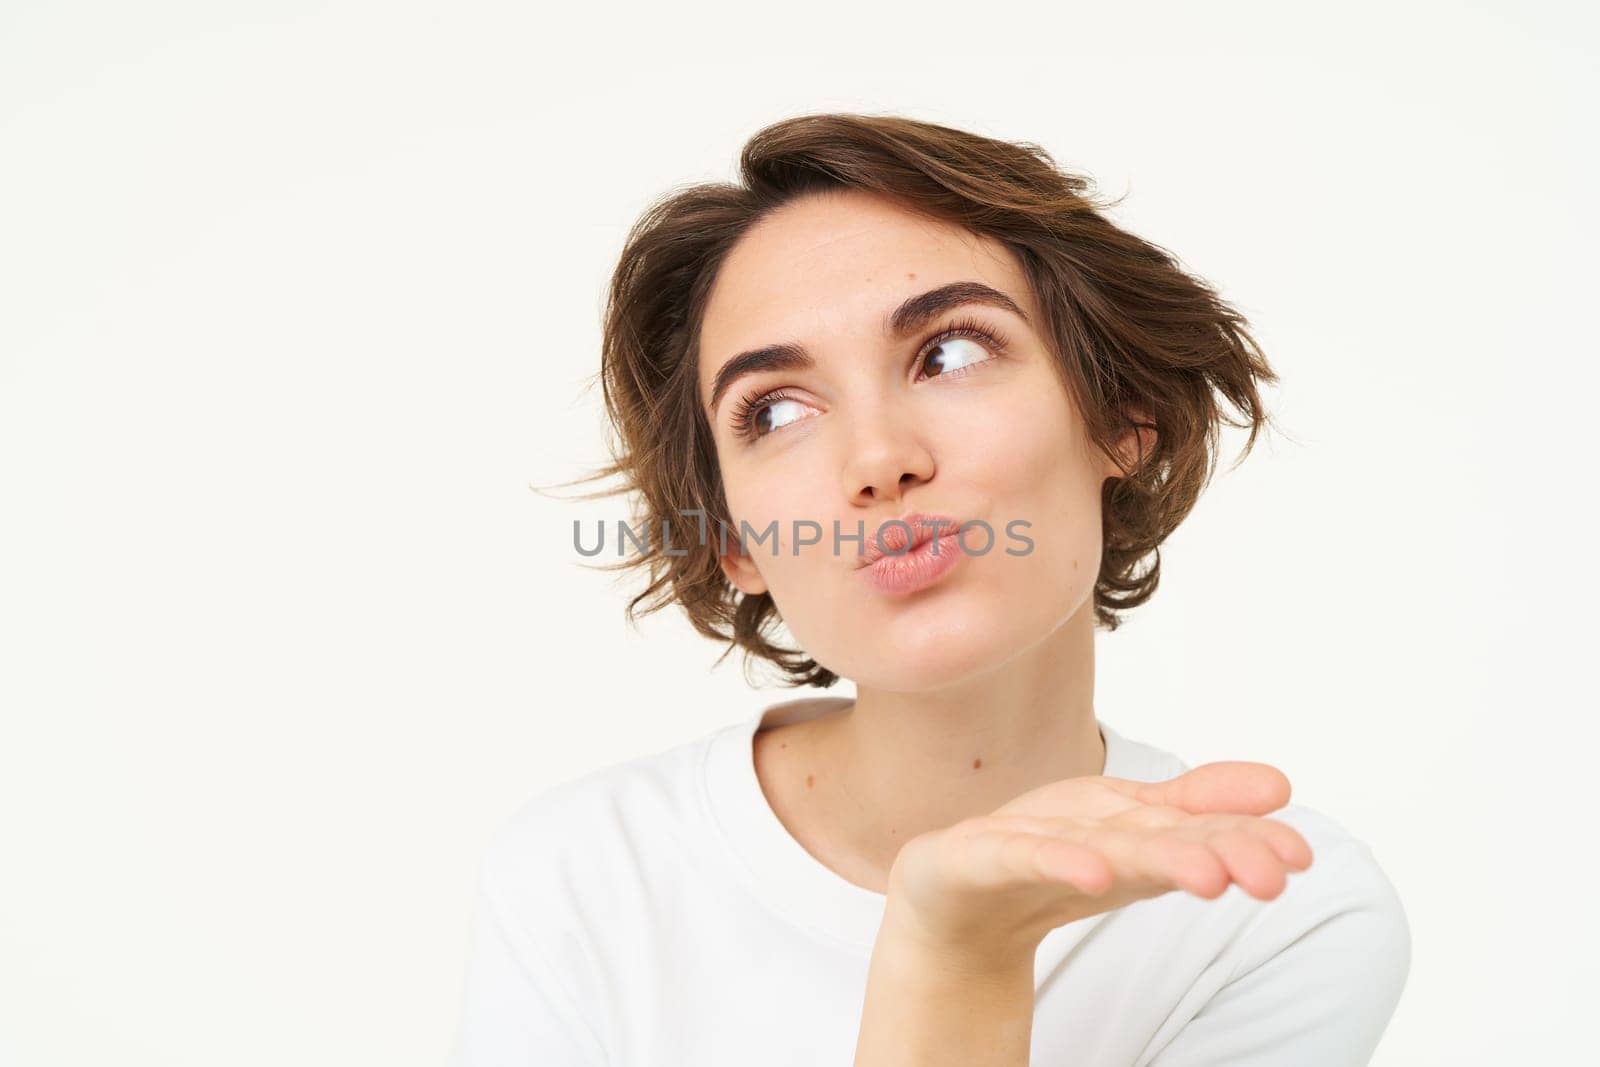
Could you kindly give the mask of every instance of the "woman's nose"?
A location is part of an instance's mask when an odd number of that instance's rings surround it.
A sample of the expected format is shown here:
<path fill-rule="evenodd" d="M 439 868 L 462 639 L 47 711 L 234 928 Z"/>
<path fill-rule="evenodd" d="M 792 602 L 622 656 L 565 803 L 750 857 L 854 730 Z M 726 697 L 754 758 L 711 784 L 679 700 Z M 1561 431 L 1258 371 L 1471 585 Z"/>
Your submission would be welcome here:
<path fill-rule="evenodd" d="M 885 500 L 897 500 L 912 486 L 931 479 L 935 471 L 935 461 L 925 434 L 926 426 L 917 426 L 914 420 L 893 415 L 880 406 L 873 416 L 864 420 L 848 442 L 849 452 L 844 465 L 845 495 L 854 502 L 864 504 Z"/>

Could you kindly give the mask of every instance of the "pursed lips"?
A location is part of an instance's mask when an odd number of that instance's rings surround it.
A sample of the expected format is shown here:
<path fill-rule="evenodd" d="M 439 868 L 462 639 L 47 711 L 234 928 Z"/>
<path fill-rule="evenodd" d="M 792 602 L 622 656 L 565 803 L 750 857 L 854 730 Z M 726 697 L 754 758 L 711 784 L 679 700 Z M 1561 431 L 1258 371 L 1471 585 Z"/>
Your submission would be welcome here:
<path fill-rule="evenodd" d="M 913 512 L 895 519 L 884 520 L 875 531 L 867 533 L 866 542 L 857 561 L 857 568 L 869 566 L 888 555 L 903 556 L 919 546 L 932 540 L 936 533 L 941 539 L 954 538 L 958 532 L 961 521 L 947 515 Z M 906 535 L 906 526 L 910 531 L 909 541 L 902 543 Z M 884 547 L 878 546 L 880 537 Z"/>

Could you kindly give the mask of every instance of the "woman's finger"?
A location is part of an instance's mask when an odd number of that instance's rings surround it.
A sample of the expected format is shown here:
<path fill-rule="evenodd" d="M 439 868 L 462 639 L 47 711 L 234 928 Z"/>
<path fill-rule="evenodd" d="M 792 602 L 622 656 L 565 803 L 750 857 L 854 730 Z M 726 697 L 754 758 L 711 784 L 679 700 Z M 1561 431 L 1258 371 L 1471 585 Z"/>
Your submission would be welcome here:
<path fill-rule="evenodd" d="M 1160 832 L 1145 846 L 1161 857 L 1176 886 L 1203 898 L 1213 899 L 1221 895 L 1228 887 L 1231 881 L 1230 871 L 1219 856 L 1204 844 L 1180 836 Z"/>
<path fill-rule="evenodd" d="M 1209 842 L 1223 830 L 1236 830 L 1245 832 L 1262 840 L 1281 864 L 1292 871 L 1303 871 L 1309 867 L 1313 859 L 1310 847 L 1300 833 L 1282 821 L 1266 817 L 1235 815 L 1217 813 L 1192 817 L 1183 824 L 1174 826 L 1175 831 L 1189 834 L 1204 842 Z"/>
<path fill-rule="evenodd" d="M 1138 805 L 1108 817 L 1105 821 L 1126 829 L 1160 830 L 1197 818 L 1180 807 L 1166 805 Z"/>
<path fill-rule="evenodd" d="M 1052 837 L 1077 847 L 1059 850 L 1060 864 L 1048 859 L 1042 861 L 1050 871 L 1093 893 L 1085 879 L 1098 883 L 1101 872 L 1138 888 L 1180 888 L 1210 900 L 1224 892 L 1232 880 L 1227 865 L 1205 844 L 1219 826 L 1175 808 L 1148 807 L 1129 810 L 1109 820 L 1084 820 L 1073 817 L 991 816 L 983 820 L 985 826 L 1022 835 Z M 1000 861 L 1013 878 L 1023 877 L 1030 859 L 1013 856 Z M 1162 832 L 1186 823 L 1201 824 L 1184 835 Z M 976 856 L 974 862 L 988 862 Z"/>
<path fill-rule="evenodd" d="M 1266 841 L 1245 829 L 1237 828 L 1221 830 L 1208 841 L 1211 849 L 1226 865 L 1232 879 L 1251 895 L 1260 899 L 1273 899 L 1283 891 L 1286 885 L 1287 875 L 1282 862 Z"/>
<path fill-rule="evenodd" d="M 1314 855 L 1309 845 L 1301 834 L 1293 828 L 1279 820 L 1262 817 L 1252 819 L 1247 829 L 1264 840 L 1284 865 L 1294 871 L 1305 871 L 1311 864 Z"/>
<path fill-rule="evenodd" d="M 1105 857 L 1115 874 L 1117 883 L 1138 889 L 1161 888 L 1187 888 L 1185 881 L 1205 881 L 1207 877 L 1205 850 L 1164 832 L 1129 830 L 1103 825 L 1088 832 L 1082 842 Z"/>
<path fill-rule="evenodd" d="M 1248 761 L 1219 761 L 1201 765 L 1165 781 L 1147 782 L 1111 777 L 1101 777 L 1104 784 L 1144 804 L 1177 807 L 1191 813 L 1227 812 L 1252 815 L 1265 815 L 1286 805 L 1291 797 L 1291 784 L 1282 771 L 1268 764 Z"/>

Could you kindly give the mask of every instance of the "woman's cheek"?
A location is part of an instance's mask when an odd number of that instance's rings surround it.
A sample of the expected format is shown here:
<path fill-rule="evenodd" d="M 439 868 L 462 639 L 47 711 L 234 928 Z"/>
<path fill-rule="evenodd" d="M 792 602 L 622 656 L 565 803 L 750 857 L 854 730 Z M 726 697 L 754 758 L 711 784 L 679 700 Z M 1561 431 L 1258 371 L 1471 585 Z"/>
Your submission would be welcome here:
<path fill-rule="evenodd" d="M 1048 473 L 1052 480 L 1058 478 L 1064 461 L 1073 458 L 1067 429 L 1075 425 L 1061 399 L 1051 394 L 1047 383 L 1017 382 L 1014 387 L 993 395 L 991 402 L 970 404 L 965 418 L 952 420 L 967 447 L 980 449 L 969 453 L 978 456 L 997 484 L 1018 482 L 1035 483 Z"/>

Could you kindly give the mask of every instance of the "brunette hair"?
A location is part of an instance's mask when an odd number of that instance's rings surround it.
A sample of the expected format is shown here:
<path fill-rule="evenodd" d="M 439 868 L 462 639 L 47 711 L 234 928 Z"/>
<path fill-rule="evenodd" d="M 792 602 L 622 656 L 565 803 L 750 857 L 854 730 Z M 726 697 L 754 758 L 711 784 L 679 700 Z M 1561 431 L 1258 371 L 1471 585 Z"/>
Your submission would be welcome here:
<path fill-rule="evenodd" d="M 1190 512 L 1215 470 L 1221 423 L 1249 430 L 1240 461 L 1270 421 L 1257 386 L 1278 381 L 1241 315 L 1167 251 L 1112 224 L 1088 179 L 1059 168 L 1047 152 L 1031 142 L 1009 142 L 906 117 L 830 113 L 792 117 L 761 129 L 742 147 L 737 184 L 707 183 L 678 188 L 653 202 L 632 226 L 612 277 L 604 316 L 600 370 L 613 462 L 569 485 L 620 475 L 624 484 L 583 498 L 632 492 L 642 499 L 647 545 L 606 570 L 644 568 L 651 580 L 626 607 L 630 624 L 676 601 L 699 633 L 745 650 L 746 673 L 752 657 L 776 664 L 787 686 L 831 686 L 839 677 L 803 652 L 773 642 L 781 619 L 770 594 L 743 595 L 720 569 L 715 529 L 735 529 L 726 505 L 713 437 L 698 396 L 698 334 L 712 284 L 727 253 L 752 226 L 780 206 L 813 192 L 853 189 L 884 195 L 906 208 L 997 240 L 1018 257 L 1043 315 L 1043 335 L 1093 443 L 1114 458 L 1124 477 L 1107 479 L 1102 489 L 1104 550 L 1093 594 L 1096 625 L 1114 631 L 1121 613 L 1149 599 L 1159 585 L 1160 546 Z M 1134 425 L 1156 431 L 1134 465 L 1123 464 L 1114 443 Z M 1222 411 L 1221 397 L 1242 415 L 1236 420 Z M 662 530 L 675 550 L 661 552 Z"/>

